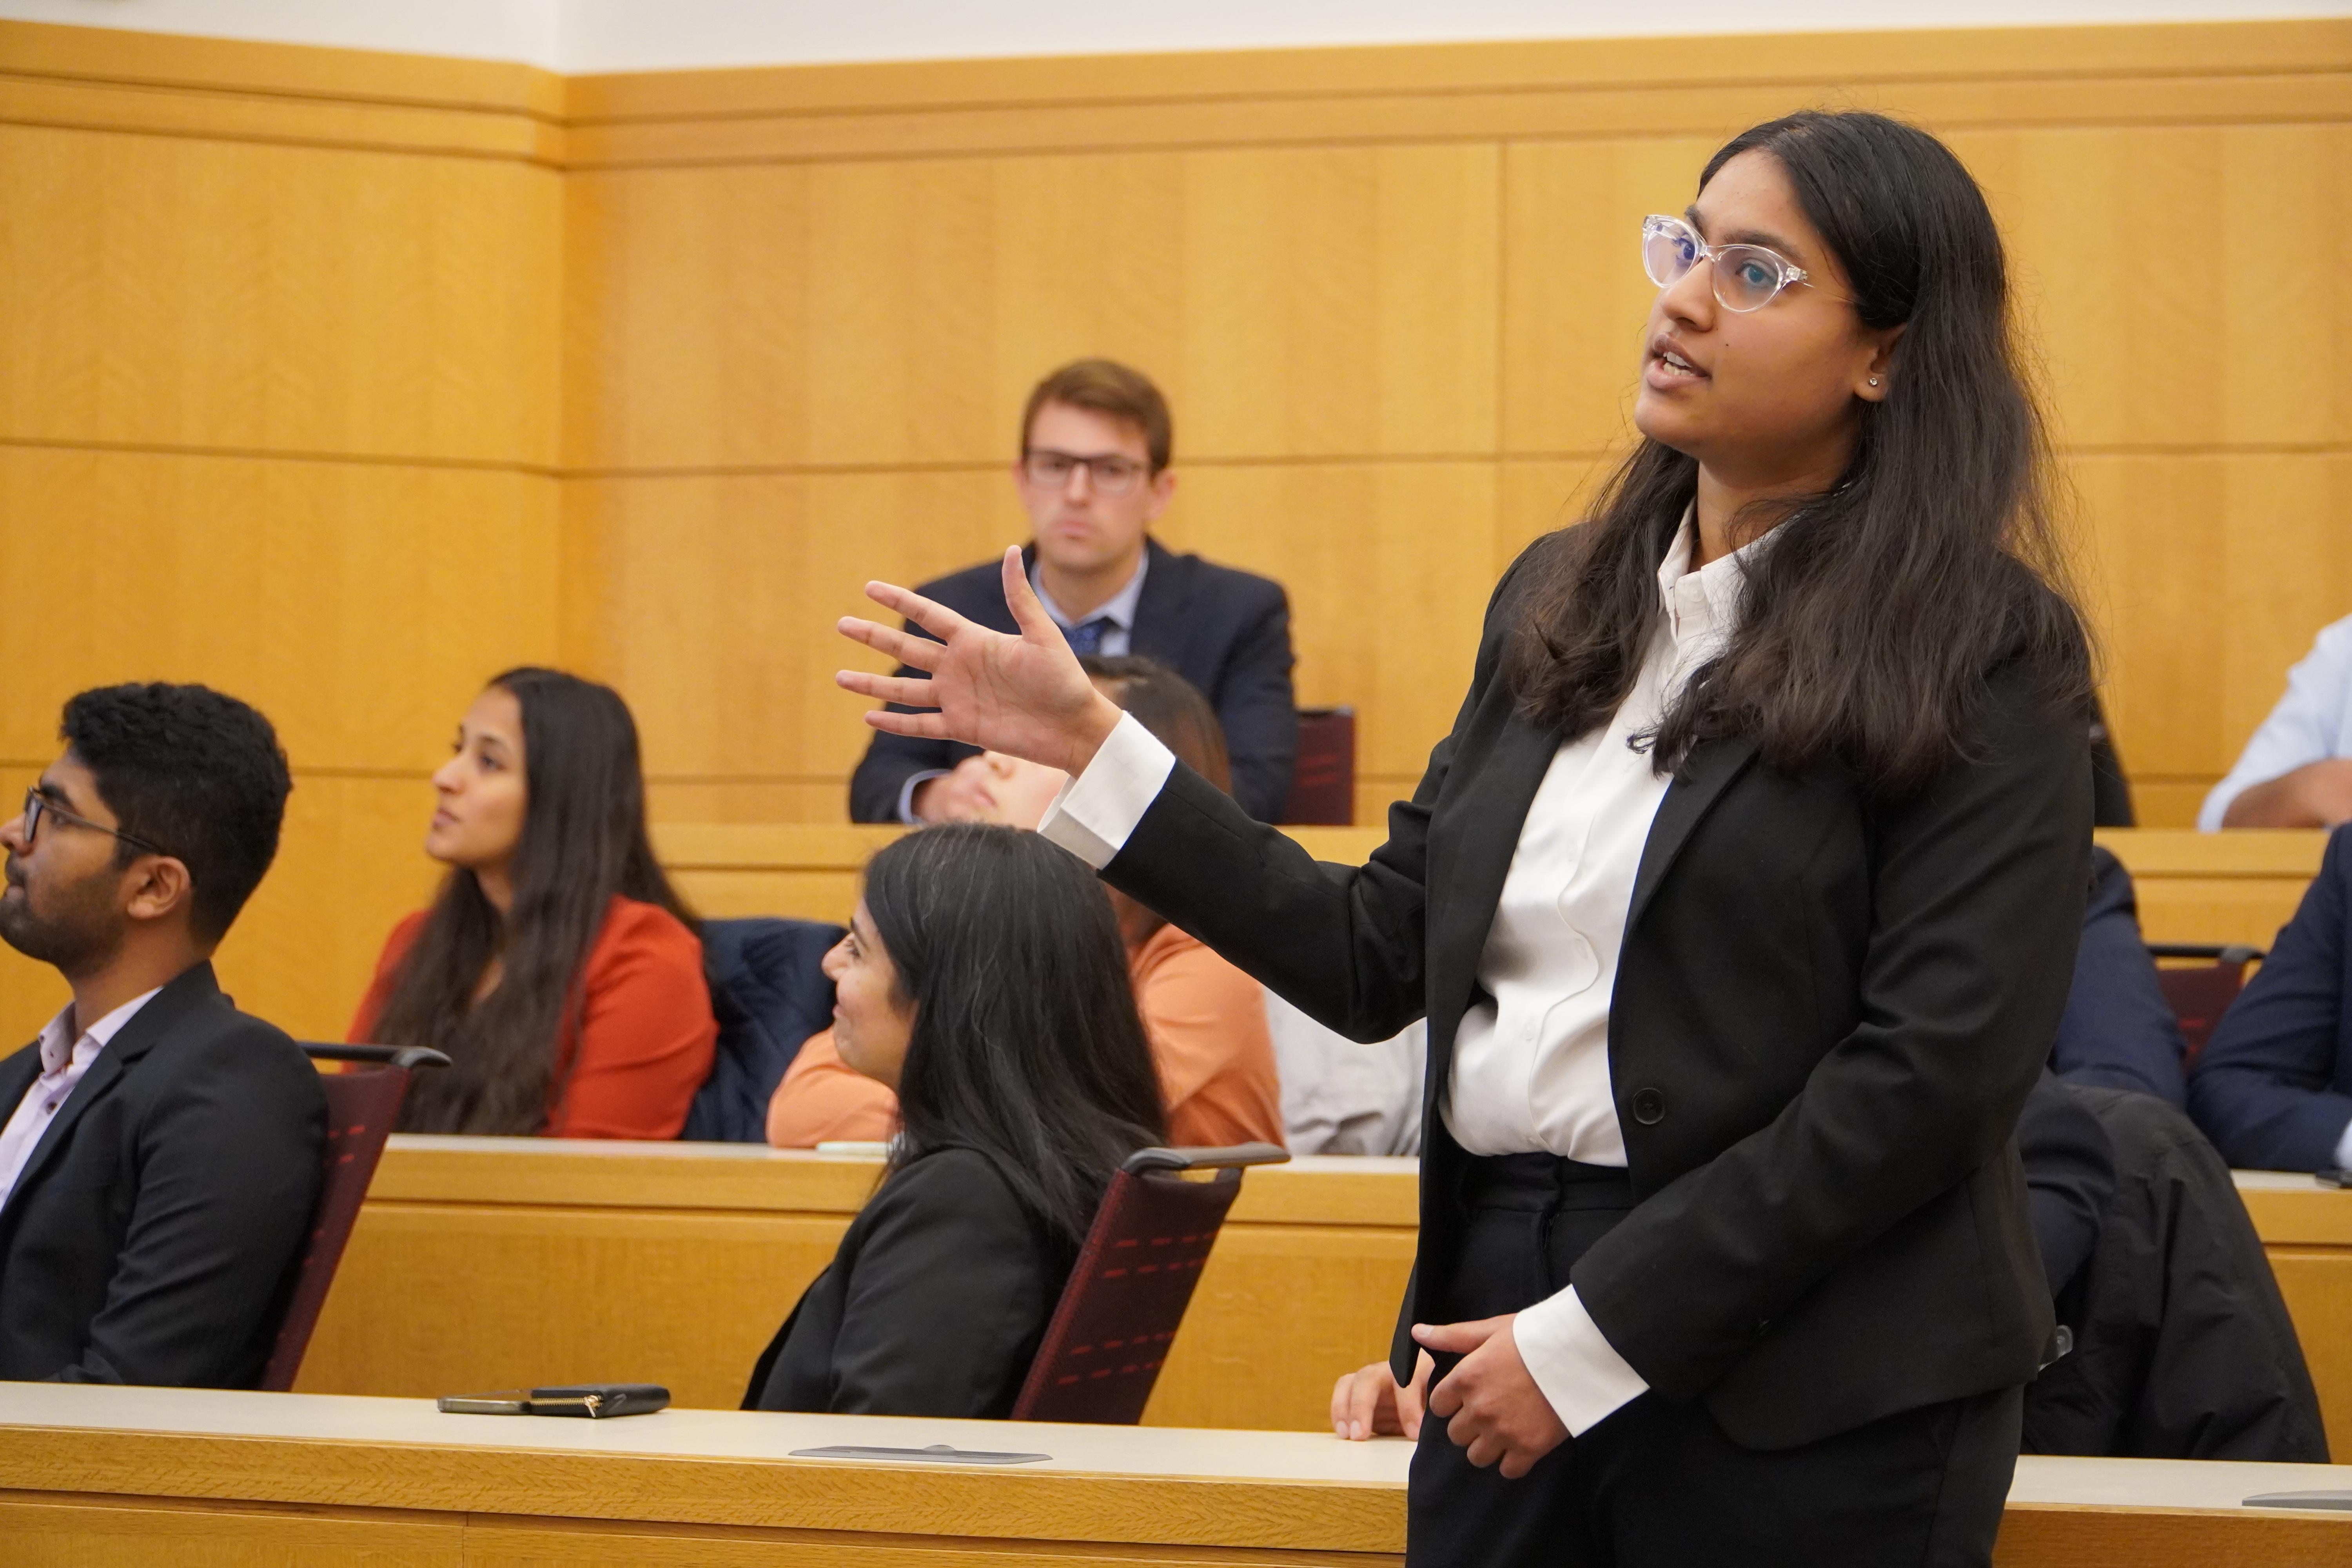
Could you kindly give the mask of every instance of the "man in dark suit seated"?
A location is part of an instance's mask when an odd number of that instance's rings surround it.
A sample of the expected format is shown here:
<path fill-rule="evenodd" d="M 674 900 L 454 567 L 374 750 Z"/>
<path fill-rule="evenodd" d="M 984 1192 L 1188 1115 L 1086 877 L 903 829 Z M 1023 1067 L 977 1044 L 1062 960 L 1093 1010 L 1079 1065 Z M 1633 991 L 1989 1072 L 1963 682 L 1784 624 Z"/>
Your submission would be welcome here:
<path fill-rule="evenodd" d="M 1146 656 L 1175 670 L 1210 699 L 1228 740 L 1234 799 L 1256 820 L 1276 821 L 1288 795 L 1297 741 L 1286 596 L 1277 583 L 1163 548 L 1148 532 L 1173 493 L 1171 423 L 1164 399 L 1146 376 L 1113 362 L 1087 359 L 1056 370 L 1034 389 L 1023 416 L 1023 449 L 1013 472 L 1034 533 L 1023 556 L 1042 603 L 1080 654 Z M 989 798 L 976 772 L 980 752 L 972 746 L 876 732 L 850 783 L 851 817 L 859 822 L 931 822 L 986 816 Z M 1008 634 L 1016 630 L 1003 595 L 1000 563 L 992 561 L 924 584 L 919 592 L 976 622 Z"/>
<path fill-rule="evenodd" d="M 2135 889 L 2128 871 L 2110 851 L 2093 847 L 2092 879 L 2070 994 L 2051 1060 L 2052 1070 L 2068 1082 L 2150 1094 L 2179 1109 L 2185 1103 L 2186 1092 L 2182 1064 L 2187 1049 L 2174 1010 L 2165 995 L 2137 919 Z"/>
<path fill-rule="evenodd" d="M 2347 905 L 2352 903 L 2352 850 L 2347 850 L 2348 826 L 2332 832 L 2319 871 L 2261 968 L 2221 1019 L 2189 1074 L 2189 1107 L 2193 1119 L 2233 1167 L 2299 1171 L 2346 1166 L 2352 1159 L 2352 946 L 2347 946 Z"/>
<path fill-rule="evenodd" d="M 285 1033 L 238 1012 L 216 985 L 208 958 L 273 859 L 290 781 L 271 726 L 249 706 L 200 687 L 154 684 L 86 690 L 66 705 L 65 750 L 0 830 L 6 852 L 0 939 L 62 973 L 73 997 L 35 1042 L 0 1064 L 0 1380 L 251 1387 L 260 1380 L 319 1187 L 326 1102 L 314 1068 Z"/>

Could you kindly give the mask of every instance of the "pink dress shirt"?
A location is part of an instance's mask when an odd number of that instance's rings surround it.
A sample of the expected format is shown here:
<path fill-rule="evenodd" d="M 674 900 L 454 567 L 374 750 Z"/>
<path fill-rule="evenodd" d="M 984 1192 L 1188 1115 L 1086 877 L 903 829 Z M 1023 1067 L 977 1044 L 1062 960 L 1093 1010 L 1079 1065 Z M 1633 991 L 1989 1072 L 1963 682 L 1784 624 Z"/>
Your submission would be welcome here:
<path fill-rule="evenodd" d="M 75 1039 L 70 1033 L 74 1006 L 69 1003 L 44 1028 L 37 1042 L 42 1068 L 0 1134 L 0 1206 L 5 1205 L 39 1141 L 107 1043 L 160 991 L 159 987 L 135 997 L 102 1017 Z"/>

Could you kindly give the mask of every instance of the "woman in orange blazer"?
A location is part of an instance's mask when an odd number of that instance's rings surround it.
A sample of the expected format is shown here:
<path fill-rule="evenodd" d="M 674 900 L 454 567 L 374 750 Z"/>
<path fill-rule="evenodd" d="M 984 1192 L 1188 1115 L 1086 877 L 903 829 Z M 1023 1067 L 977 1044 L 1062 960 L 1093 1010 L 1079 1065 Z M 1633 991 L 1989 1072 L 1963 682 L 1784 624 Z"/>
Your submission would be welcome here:
<path fill-rule="evenodd" d="M 348 1035 L 352 1042 L 430 1045 L 453 1058 L 450 1070 L 416 1075 L 401 1115 L 402 1131 L 644 1139 L 675 1138 L 712 1063 L 716 1031 L 695 921 L 655 862 L 646 836 L 636 732 L 625 705 L 611 689 L 551 669 L 520 668 L 496 678 L 460 721 L 455 755 L 434 777 L 438 801 L 425 847 L 451 868 L 433 906 L 406 917 L 392 932 Z"/>
<path fill-rule="evenodd" d="M 1285 1142 L 1279 1082 L 1259 984 L 1183 931 L 1120 893 L 1110 891 L 1167 1110 L 1169 1137 L 1178 1146 L 1222 1146 L 1254 1141 Z M 897 1103 L 891 1090 L 844 1065 L 828 1030 L 805 1041 L 772 1099 L 767 1123 L 768 1142 L 781 1147 L 809 1147 L 824 1141 L 886 1141 L 897 1131 Z M 1089 657 L 1082 661 L 1098 687 L 1204 776 L 1223 785 L 1230 775 L 1223 738 L 1213 708 L 1183 678 L 1146 658 Z M 1065 779 L 1058 772 L 993 753 L 966 761 L 996 805 L 994 819 L 1034 828 Z"/>

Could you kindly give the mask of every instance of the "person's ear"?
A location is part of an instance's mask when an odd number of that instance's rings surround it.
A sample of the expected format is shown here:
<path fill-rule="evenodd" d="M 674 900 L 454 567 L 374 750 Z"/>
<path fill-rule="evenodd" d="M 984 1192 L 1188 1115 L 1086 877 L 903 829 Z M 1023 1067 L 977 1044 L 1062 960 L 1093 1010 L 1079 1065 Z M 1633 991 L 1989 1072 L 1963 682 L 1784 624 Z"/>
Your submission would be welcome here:
<path fill-rule="evenodd" d="M 1162 468 L 1149 480 L 1150 500 L 1146 509 L 1146 521 L 1156 521 L 1172 498 L 1176 484 L 1176 477 L 1171 468 Z"/>
<path fill-rule="evenodd" d="M 193 897 L 193 881 L 185 864 L 173 856 L 143 855 L 131 873 L 126 912 L 133 921 L 148 921 L 163 920 L 186 908 Z"/>
<path fill-rule="evenodd" d="M 1867 333 L 1864 342 L 1871 351 L 1863 366 L 1853 395 L 1868 402 L 1881 402 L 1892 389 L 1896 348 L 1908 323 Z"/>

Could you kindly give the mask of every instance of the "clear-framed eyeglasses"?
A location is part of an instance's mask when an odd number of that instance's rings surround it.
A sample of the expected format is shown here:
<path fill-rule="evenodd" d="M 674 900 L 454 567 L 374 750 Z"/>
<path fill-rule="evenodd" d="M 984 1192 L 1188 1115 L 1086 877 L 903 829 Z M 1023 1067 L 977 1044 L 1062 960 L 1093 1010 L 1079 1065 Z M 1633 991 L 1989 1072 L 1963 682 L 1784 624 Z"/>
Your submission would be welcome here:
<path fill-rule="evenodd" d="M 1786 289 L 1798 283 L 1819 289 L 1807 272 L 1769 248 L 1744 243 L 1710 247 L 1685 220 L 1664 215 L 1651 215 L 1643 219 L 1642 250 L 1644 272 L 1662 289 L 1674 286 L 1703 260 L 1711 262 L 1714 297 L 1724 309 L 1742 314 L 1762 309 Z"/>
<path fill-rule="evenodd" d="M 1108 499 L 1129 495 L 1147 472 L 1148 465 L 1120 455 L 1081 456 L 1047 448 L 1030 448 L 1023 454 L 1023 469 L 1030 482 L 1045 489 L 1060 489 L 1066 486 L 1074 469 L 1085 468 L 1092 492 Z"/>

